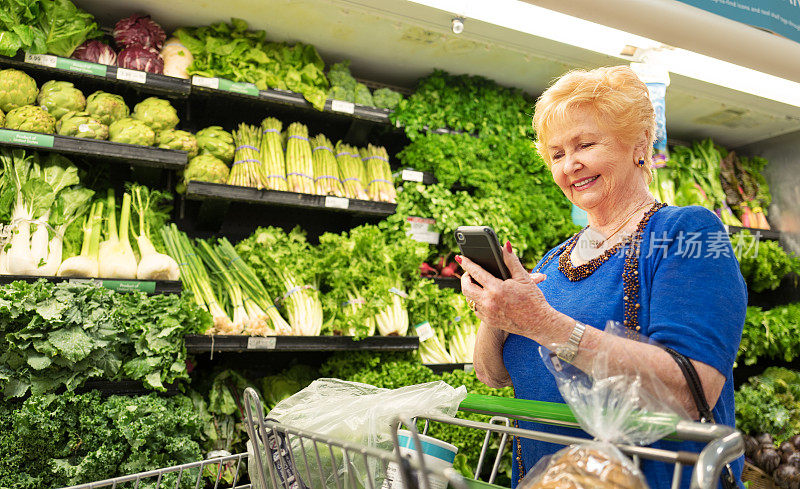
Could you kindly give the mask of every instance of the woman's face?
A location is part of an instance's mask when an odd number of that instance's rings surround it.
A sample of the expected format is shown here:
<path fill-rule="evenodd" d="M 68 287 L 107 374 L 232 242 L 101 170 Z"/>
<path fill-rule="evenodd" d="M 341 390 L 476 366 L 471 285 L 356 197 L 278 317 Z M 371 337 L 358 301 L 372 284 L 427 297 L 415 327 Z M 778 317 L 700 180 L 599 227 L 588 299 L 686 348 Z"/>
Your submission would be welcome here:
<path fill-rule="evenodd" d="M 637 179 L 642 179 L 642 172 L 635 164 L 634 152 L 635 146 L 633 142 L 622 141 L 607 129 L 597 124 L 594 110 L 589 107 L 578 107 L 570 111 L 568 119 L 553 127 L 552 134 L 547 142 L 547 148 L 551 161 L 551 171 L 555 181 L 570 201 L 588 212 L 604 210 L 605 206 L 614 206 L 632 194 L 637 184 Z"/>

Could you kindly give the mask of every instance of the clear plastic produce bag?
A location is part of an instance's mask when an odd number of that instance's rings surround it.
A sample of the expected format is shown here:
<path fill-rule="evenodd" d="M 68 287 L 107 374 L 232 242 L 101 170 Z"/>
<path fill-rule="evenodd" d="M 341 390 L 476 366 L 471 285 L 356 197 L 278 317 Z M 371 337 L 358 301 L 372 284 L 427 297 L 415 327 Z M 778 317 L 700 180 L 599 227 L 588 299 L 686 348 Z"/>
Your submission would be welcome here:
<path fill-rule="evenodd" d="M 689 418 L 675 397 L 655 375 L 645 369 L 645 362 L 634 357 L 635 353 L 624 345 L 624 330 L 617 323 L 609 322 L 599 349 L 594 352 L 591 367 L 585 372 L 570 364 L 560 360 L 552 351 L 540 346 L 540 355 L 554 377 L 565 401 L 570 407 L 583 430 L 593 436 L 594 440 L 564 448 L 551 456 L 542 458 L 527 474 L 519 485 L 519 489 L 650 489 L 642 473 L 614 444 L 648 445 L 673 432 L 678 421 Z M 640 371 L 623 370 L 619 367 L 623 361 L 629 365 L 641 365 Z"/>
<path fill-rule="evenodd" d="M 392 390 L 364 384 L 334 379 L 318 379 L 301 391 L 277 404 L 266 417 L 288 426 L 309 431 L 338 441 L 377 448 L 389 451 L 393 450 L 391 439 L 392 422 L 401 414 L 413 417 L 431 415 L 452 417 L 467 394 L 465 386 L 454 388 L 442 381 L 408 386 Z M 301 466 L 295 467 L 295 474 L 300 480 L 296 487 L 337 488 L 334 471 L 345 489 L 351 488 L 351 473 L 360 487 L 368 487 L 367 478 L 369 473 L 376 487 L 380 487 L 385 475 L 383 466 L 377 460 L 369 458 L 369 468 L 361 458 L 350 458 L 350 464 L 346 463 L 340 449 L 333 449 L 332 454 L 325 446 L 320 446 L 321 465 L 317 462 L 312 444 L 305 442 L 302 448 L 298 438 L 292 436 L 291 445 L 295 461 Z M 258 481 L 254 481 L 254 489 L 263 489 Z M 253 452 L 252 441 L 248 441 L 248 452 Z M 264 473 L 268 475 L 269 469 L 264 466 Z M 269 458 L 264 454 L 262 458 L 265 462 Z M 308 471 L 303 463 L 308 460 Z M 310 472 L 312 480 L 306 480 Z M 251 464 L 255 457 L 250 457 Z M 306 451 L 304 458 L 303 447 Z"/>

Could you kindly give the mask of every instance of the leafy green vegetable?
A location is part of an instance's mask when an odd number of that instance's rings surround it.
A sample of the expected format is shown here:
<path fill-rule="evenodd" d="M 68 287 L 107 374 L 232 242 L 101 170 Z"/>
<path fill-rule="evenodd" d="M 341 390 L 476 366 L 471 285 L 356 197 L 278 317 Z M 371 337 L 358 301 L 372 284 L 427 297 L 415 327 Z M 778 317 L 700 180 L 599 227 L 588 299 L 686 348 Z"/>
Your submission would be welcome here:
<path fill-rule="evenodd" d="M 201 460 L 200 445 L 202 420 L 195 412 L 191 400 L 184 396 L 161 398 L 152 395 L 135 397 L 113 396 L 103 399 L 96 392 L 80 395 L 73 394 L 34 396 L 18 404 L 0 405 L 0 487 L 20 489 L 37 489 L 43 487 L 60 487 L 96 481 L 116 476 Z M 197 473 L 189 470 L 183 477 L 179 487 L 188 489 L 195 486 Z M 162 487 L 176 487 L 177 477 L 173 473 L 161 481 Z M 153 487 L 152 481 L 141 484 L 142 489 Z"/>
<path fill-rule="evenodd" d="M 0 349 L 0 385 L 6 398 L 24 396 L 29 390 L 34 396 L 51 392 L 62 386 L 71 392 L 88 379 L 100 377 L 111 380 L 130 379 L 143 381 L 150 388 L 164 390 L 163 384 L 189 378 L 186 369 L 186 352 L 183 342 L 183 335 L 203 331 L 208 328 L 210 317 L 194 305 L 190 298 L 176 295 L 146 295 L 142 293 L 121 294 L 101 287 L 82 286 L 65 283 L 55 284 L 42 280 L 33 283 L 17 281 L 0 288 L 0 334 L 6 341 Z"/>
<path fill-rule="evenodd" d="M 9 56 L 15 56 L 19 49 L 25 49 L 33 53 L 45 53 L 47 49 L 46 42 L 46 36 L 37 24 L 42 12 L 41 2 L 37 0 L 3 0 L 0 4 L 0 55 Z"/>
<path fill-rule="evenodd" d="M 395 287 L 407 292 L 419 282 L 418 267 L 428 253 L 427 246 L 402 235 L 398 236 L 384 232 L 374 225 L 361 225 L 347 233 L 337 234 L 327 233 L 320 237 L 320 244 L 317 250 L 319 257 L 318 263 L 325 305 L 335 331 L 354 336 L 369 335 L 369 320 L 391 303 L 392 293 L 388 290 Z M 354 301 L 360 301 L 360 306 L 355 311 L 347 306 Z"/>
<path fill-rule="evenodd" d="M 396 108 L 399 103 L 403 100 L 403 95 L 388 88 L 381 88 L 373 91 L 373 97 L 374 105 L 379 108 L 383 108 L 392 110 Z"/>
<path fill-rule="evenodd" d="M 402 125 L 412 140 L 429 129 L 446 128 L 483 135 L 497 134 L 507 137 L 527 136 L 531 134 L 532 102 L 519 90 L 499 86 L 496 82 L 482 77 L 465 75 L 455 76 L 437 69 L 430 75 L 419 80 L 415 91 L 411 96 L 400 102 L 391 116 L 392 122 Z"/>
<path fill-rule="evenodd" d="M 250 31 L 245 20 L 233 18 L 230 24 L 222 22 L 202 27 L 178 29 L 175 34 L 192 54 L 194 59 L 186 72 L 190 75 L 225 78 L 233 81 L 254 83 L 259 89 L 276 88 L 301 93 L 316 109 L 322 110 L 326 101 L 329 85 L 324 73 L 324 63 L 313 46 L 300 43 L 291 46 L 284 43 L 267 42 L 264 30 Z"/>
<path fill-rule="evenodd" d="M 756 240 L 747 232 L 741 232 L 730 237 L 734 251 L 739 259 L 740 270 L 749 287 L 756 292 L 762 292 L 766 290 L 774 290 L 778 288 L 782 280 L 790 273 L 800 273 L 800 259 L 793 255 L 788 254 L 777 241 L 769 240 Z"/>
<path fill-rule="evenodd" d="M 39 20 L 39 26 L 44 33 L 46 49 L 49 53 L 64 57 L 70 57 L 75 49 L 86 40 L 102 35 L 92 15 L 78 8 L 69 0 L 40 0 L 42 14 Z"/>
<path fill-rule="evenodd" d="M 743 432 L 753 434 L 768 433 L 772 434 L 778 444 L 795 434 L 800 433 L 800 373 L 787 369 L 775 367 L 770 367 L 760 376 L 750 378 L 748 383 L 741 386 L 735 393 L 736 414 L 737 428 Z"/>
<path fill-rule="evenodd" d="M 760 358 L 766 358 L 790 362 L 800 356 L 800 344 L 798 340 L 800 336 L 800 302 L 765 310 L 758 307 L 747 307 L 747 314 L 737 359 L 747 365 L 755 364 Z"/>

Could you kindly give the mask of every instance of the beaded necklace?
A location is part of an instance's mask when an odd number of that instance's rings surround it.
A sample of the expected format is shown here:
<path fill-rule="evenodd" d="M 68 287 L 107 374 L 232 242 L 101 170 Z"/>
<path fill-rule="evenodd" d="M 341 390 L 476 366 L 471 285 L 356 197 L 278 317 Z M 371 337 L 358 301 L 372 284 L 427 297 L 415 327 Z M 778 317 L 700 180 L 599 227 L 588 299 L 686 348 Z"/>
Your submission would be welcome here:
<path fill-rule="evenodd" d="M 617 244 L 599 256 L 582 265 L 576 267 L 572 265 L 570 255 L 581 234 L 586 228 L 577 233 L 560 247 L 558 251 L 552 254 L 536 268 L 535 273 L 539 273 L 555 256 L 559 256 L 559 270 L 571 281 L 578 281 L 588 277 L 612 256 L 624 246 L 630 246 L 626 251 L 626 257 L 622 275 L 623 280 L 624 324 L 627 339 L 638 340 L 640 328 L 638 318 L 638 312 L 640 305 L 637 301 L 639 292 L 638 261 L 643 231 L 652 216 L 667 204 L 656 202 L 644 215 L 633 235 Z M 517 485 L 521 482 L 525 475 L 522 457 L 521 443 L 519 437 L 515 437 L 516 453 L 519 475 Z M 519 429 L 519 422 L 515 420 L 515 427 Z"/>

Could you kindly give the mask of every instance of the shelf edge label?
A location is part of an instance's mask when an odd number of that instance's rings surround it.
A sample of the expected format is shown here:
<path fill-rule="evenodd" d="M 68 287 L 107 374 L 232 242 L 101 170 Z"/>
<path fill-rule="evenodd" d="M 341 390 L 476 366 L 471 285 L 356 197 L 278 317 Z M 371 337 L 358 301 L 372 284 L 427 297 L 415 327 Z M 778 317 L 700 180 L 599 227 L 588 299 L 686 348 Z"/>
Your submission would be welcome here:
<path fill-rule="evenodd" d="M 26 52 L 25 54 L 24 61 L 27 63 L 48 67 L 55 68 L 57 65 L 58 61 L 56 56 L 44 54 L 31 54 Z"/>
<path fill-rule="evenodd" d="M 118 68 L 117 71 L 116 78 L 119 80 L 129 81 L 131 82 L 144 84 L 147 80 L 147 73 L 143 71 L 137 70 L 131 70 L 123 68 Z"/>
<path fill-rule="evenodd" d="M 225 79 L 218 79 L 218 89 L 234 93 L 254 96 L 258 96 L 260 93 L 258 88 L 253 83 L 235 82 Z"/>
<path fill-rule="evenodd" d="M 430 228 L 435 224 L 435 219 L 418 217 L 412 216 L 405 219 L 410 225 L 406 235 L 419 242 L 437 245 L 440 240 L 440 234 Z"/>
<path fill-rule="evenodd" d="M 192 85 L 202 87 L 213 89 L 219 89 L 219 78 L 210 78 L 197 75 L 192 76 Z"/>
<path fill-rule="evenodd" d="M 16 131 L 12 130 L 0 129 L 0 142 L 23 144 L 31 146 L 44 147 L 52 148 L 54 145 L 54 136 L 50 135 L 35 133 Z"/>
<path fill-rule="evenodd" d="M 277 341 L 276 337 L 249 337 L 247 341 L 247 350 L 275 350 Z"/>
<path fill-rule="evenodd" d="M 420 342 L 423 342 L 433 337 L 434 336 L 434 332 L 432 327 L 428 321 L 426 321 L 421 323 L 414 326 L 415 329 Z"/>
<path fill-rule="evenodd" d="M 155 281 L 136 281 L 114 280 L 103 280 L 102 284 L 105 288 L 119 292 L 124 292 L 139 291 L 147 293 L 155 293 L 156 285 Z"/>
<path fill-rule="evenodd" d="M 351 115 L 354 114 L 355 108 L 355 104 L 351 102 L 344 101 L 332 99 L 331 102 L 331 110 L 334 112 L 339 112 L 349 114 Z"/>
<path fill-rule="evenodd" d="M 326 196 L 325 199 L 324 205 L 326 208 L 330 208 L 349 209 L 349 199 L 340 197 L 330 196 Z"/>
<path fill-rule="evenodd" d="M 424 176 L 423 172 L 412 170 L 406 169 L 402 170 L 401 179 L 405 181 L 415 182 L 422 183 Z"/>
<path fill-rule="evenodd" d="M 56 68 L 83 74 L 87 74 L 105 77 L 107 74 L 107 66 L 101 64 L 80 60 L 57 57 Z"/>

